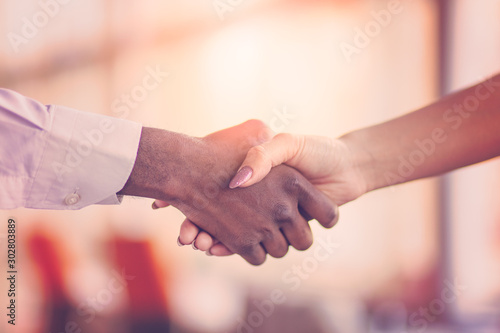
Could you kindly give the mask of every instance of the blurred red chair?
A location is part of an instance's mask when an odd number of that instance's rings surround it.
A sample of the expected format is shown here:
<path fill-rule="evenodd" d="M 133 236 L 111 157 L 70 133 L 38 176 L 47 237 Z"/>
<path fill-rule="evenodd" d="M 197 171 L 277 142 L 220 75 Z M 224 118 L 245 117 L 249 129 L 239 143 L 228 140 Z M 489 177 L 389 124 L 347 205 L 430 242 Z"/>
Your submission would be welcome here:
<path fill-rule="evenodd" d="M 129 296 L 129 309 L 128 318 L 130 326 L 130 332 L 135 333 L 165 333 L 170 331 L 170 322 L 168 316 L 168 309 L 166 297 L 166 292 L 169 278 L 162 276 L 157 263 L 150 243 L 145 241 L 136 242 L 124 239 L 114 239 L 113 244 L 116 250 L 116 263 L 120 271 L 131 277 L 127 282 L 127 288 Z"/>

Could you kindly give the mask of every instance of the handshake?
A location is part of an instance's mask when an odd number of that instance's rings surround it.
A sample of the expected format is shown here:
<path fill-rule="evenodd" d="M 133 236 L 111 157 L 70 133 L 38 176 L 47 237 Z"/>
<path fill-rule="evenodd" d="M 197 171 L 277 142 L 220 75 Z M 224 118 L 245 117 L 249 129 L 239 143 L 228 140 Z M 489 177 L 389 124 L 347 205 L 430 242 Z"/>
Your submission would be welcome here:
<path fill-rule="evenodd" d="M 211 134 L 203 138 L 195 138 L 180 134 L 152 128 L 144 128 L 142 134 L 135 166 L 126 185 L 119 194 L 157 198 L 152 208 L 174 206 L 187 216 L 181 227 L 179 245 L 192 245 L 210 255 L 223 256 L 237 253 L 253 265 L 260 265 L 265 261 L 267 254 L 279 258 L 286 254 L 290 245 L 299 250 L 307 250 L 313 241 L 308 221 L 315 219 L 326 228 L 332 228 L 338 220 L 338 205 L 354 199 L 363 193 L 361 182 L 349 158 L 350 152 L 342 141 L 318 137 L 295 136 L 288 134 L 274 135 L 261 121 L 251 120 L 240 125 Z"/>
<path fill-rule="evenodd" d="M 267 254 L 276 257 L 284 257 L 290 245 L 300 250 L 308 249 L 313 243 L 308 221 L 315 219 L 325 227 L 330 228 L 338 221 L 338 207 L 372 190 L 427 177 L 435 176 L 462 167 L 500 156 L 500 88 L 500 74 L 483 82 L 450 95 L 430 105 L 398 118 L 351 132 L 337 139 L 324 137 L 281 134 L 274 136 L 264 124 L 255 120 L 200 138 L 193 138 L 166 131 L 144 128 L 135 165 L 128 182 L 119 194 L 135 195 L 156 198 L 154 207 L 176 206 L 187 218 L 182 225 L 179 240 L 179 244 L 189 244 L 210 254 L 219 256 L 237 253 L 252 264 L 258 265 L 264 262 Z M 472 111 L 461 105 L 477 98 L 477 107 Z"/>
<path fill-rule="evenodd" d="M 427 177 L 435 176 L 462 167 L 500 156 L 500 88 L 500 74 L 483 82 L 450 95 L 426 107 L 388 121 L 351 132 L 337 139 L 324 137 L 281 134 L 274 136 L 264 124 L 255 120 L 197 139 L 165 131 L 145 128 L 142 135 L 136 163 L 129 179 L 121 193 L 156 198 L 154 207 L 176 206 L 187 218 L 182 225 L 179 240 L 180 245 L 193 243 L 194 247 L 217 256 L 237 253 L 252 264 L 258 265 L 264 262 L 267 254 L 276 257 L 284 257 L 290 245 L 300 250 L 308 249 L 313 243 L 308 221 L 315 219 L 325 227 L 330 228 L 338 221 L 338 207 L 372 190 Z M 477 107 L 473 111 L 461 107 L 470 99 L 477 100 Z"/>
<path fill-rule="evenodd" d="M 0 196 L 0 209 L 11 209 L 22 206 L 32 208 L 78 209 L 100 199 L 99 203 L 117 202 L 115 193 L 129 174 L 128 180 L 117 194 L 155 198 L 153 209 L 173 205 L 187 217 L 181 227 L 179 239 L 181 245 L 189 244 L 212 255 L 221 256 L 236 253 L 253 265 L 263 264 L 268 254 L 274 257 L 284 257 L 290 245 L 302 251 L 312 245 L 312 236 L 308 221 L 315 219 L 328 229 L 338 221 L 338 207 L 372 190 L 445 173 L 452 170 L 500 156 L 500 73 L 483 82 L 452 94 L 430 105 L 397 118 L 353 131 L 337 139 L 325 137 L 279 134 L 275 136 L 262 122 L 254 120 L 199 138 L 152 128 L 142 128 L 139 147 L 135 156 L 139 125 L 120 121 L 116 135 L 110 137 L 109 144 L 100 146 L 100 152 L 69 167 L 67 155 L 65 165 L 61 164 L 66 152 L 73 151 L 81 138 L 76 123 L 86 129 L 96 123 L 109 125 L 109 121 L 68 108 L 45 105 L 5 89 L 0 89 L 0 133 L 2 137 L 0 170 L 4 179 Z M 113 173 L 113 168 L 92 175 L 89 188 L 85 190 L 85 200 L 79 202 L 78 186 L 93 169 L 109 161 L 121 168 L 121 172 Z M 130 134 L 133 139 L 133 149 L 122 149 L 111 159 L 107 156 L 117 143 L 129 148 L 122 136 Z M 90 150 L 81 145 L 75 148 L 84 150 L 83 156 L 89 156 L 94 146 L 89 142 Z M 65 186 L 46 186 L 56 178 Z M 101 182 L 107 182 L 102 191 L 96 189 Z M 65 200 L 71 196 L 78 197 L 74 202 Z M 67 171 L 76 171 L 60 179 Z M 134 156 L 136 162 L 129 173 Z M 74 188 L 76 193 L 67 195 Z"/>

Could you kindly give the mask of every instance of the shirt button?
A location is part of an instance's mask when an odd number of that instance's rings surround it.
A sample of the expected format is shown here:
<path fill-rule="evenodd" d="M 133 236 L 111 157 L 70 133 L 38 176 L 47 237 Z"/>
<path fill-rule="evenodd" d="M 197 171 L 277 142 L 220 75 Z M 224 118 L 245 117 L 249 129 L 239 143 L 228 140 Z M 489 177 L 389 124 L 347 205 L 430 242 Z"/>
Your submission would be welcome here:
<path fill-rule="evenodd" d="M 64 201 L 66 205 L 71 206 L 77 204 L 80 200 L 80 196 L 77 194 L 70 194 L 68 195 L 67 195 Z"/>

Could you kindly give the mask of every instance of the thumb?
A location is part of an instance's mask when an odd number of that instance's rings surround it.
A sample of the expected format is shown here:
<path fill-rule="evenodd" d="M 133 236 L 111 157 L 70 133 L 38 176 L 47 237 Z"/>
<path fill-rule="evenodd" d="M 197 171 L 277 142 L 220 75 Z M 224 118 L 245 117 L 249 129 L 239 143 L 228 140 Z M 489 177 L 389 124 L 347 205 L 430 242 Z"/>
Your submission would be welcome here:
<path fill-rule="evenodd" d="M 232 189 L 239 187 L 247 187 L 259 182 L 269 173 L 272 168 L 288 161 L 294 157 L 301 149 L 302 136 L 295 135 L 284 133 L 277 135 L 271 140 L 260 145 L 253 147 L 249 150 L 245 159 L 236 175 L 235 175 L 228 186 Z"/>

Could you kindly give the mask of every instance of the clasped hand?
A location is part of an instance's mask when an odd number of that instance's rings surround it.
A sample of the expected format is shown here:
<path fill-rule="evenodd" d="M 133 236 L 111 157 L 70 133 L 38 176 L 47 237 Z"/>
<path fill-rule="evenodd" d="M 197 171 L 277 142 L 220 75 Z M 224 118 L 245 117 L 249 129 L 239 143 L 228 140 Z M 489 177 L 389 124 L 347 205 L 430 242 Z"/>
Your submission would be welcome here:
<path fill-rule="evenodd" d="M 190 244 L 196 239 L 196 246 L 203 250 L 210 250 L 211 254 L 218 255 L 239 254 L 251 264 L 259 265 L 264 262 L 267 254 L 277 258 L 282 257 L 287 253 L 289 245 L 299 250 L 305 250 L 312 245 L 312 235 L 308 221 L 315 219 L 326 228 L 330 228 L 338 221 L 338 207 L 324 194 L 293 168 L 283 165 L 273 168 L 266 177 L 259 182 L 245 188 L 229 188 L 230 182 L 251 148 L 262 144 L 273 138 L 270 131 L 261 121 L 251 120 L 237 126 L 214 133 L 187 145 L 181 154 L 186 166 L 181 170 L 175 171 L 175 181 L 170 181 L 170 186 L 183 187 L 183 194 L 169 199 L 154 201 L 154 209 L 171 205 L 179 209 L 187 217 L 182 225 L 179 239 L 182 244 Z"/>

